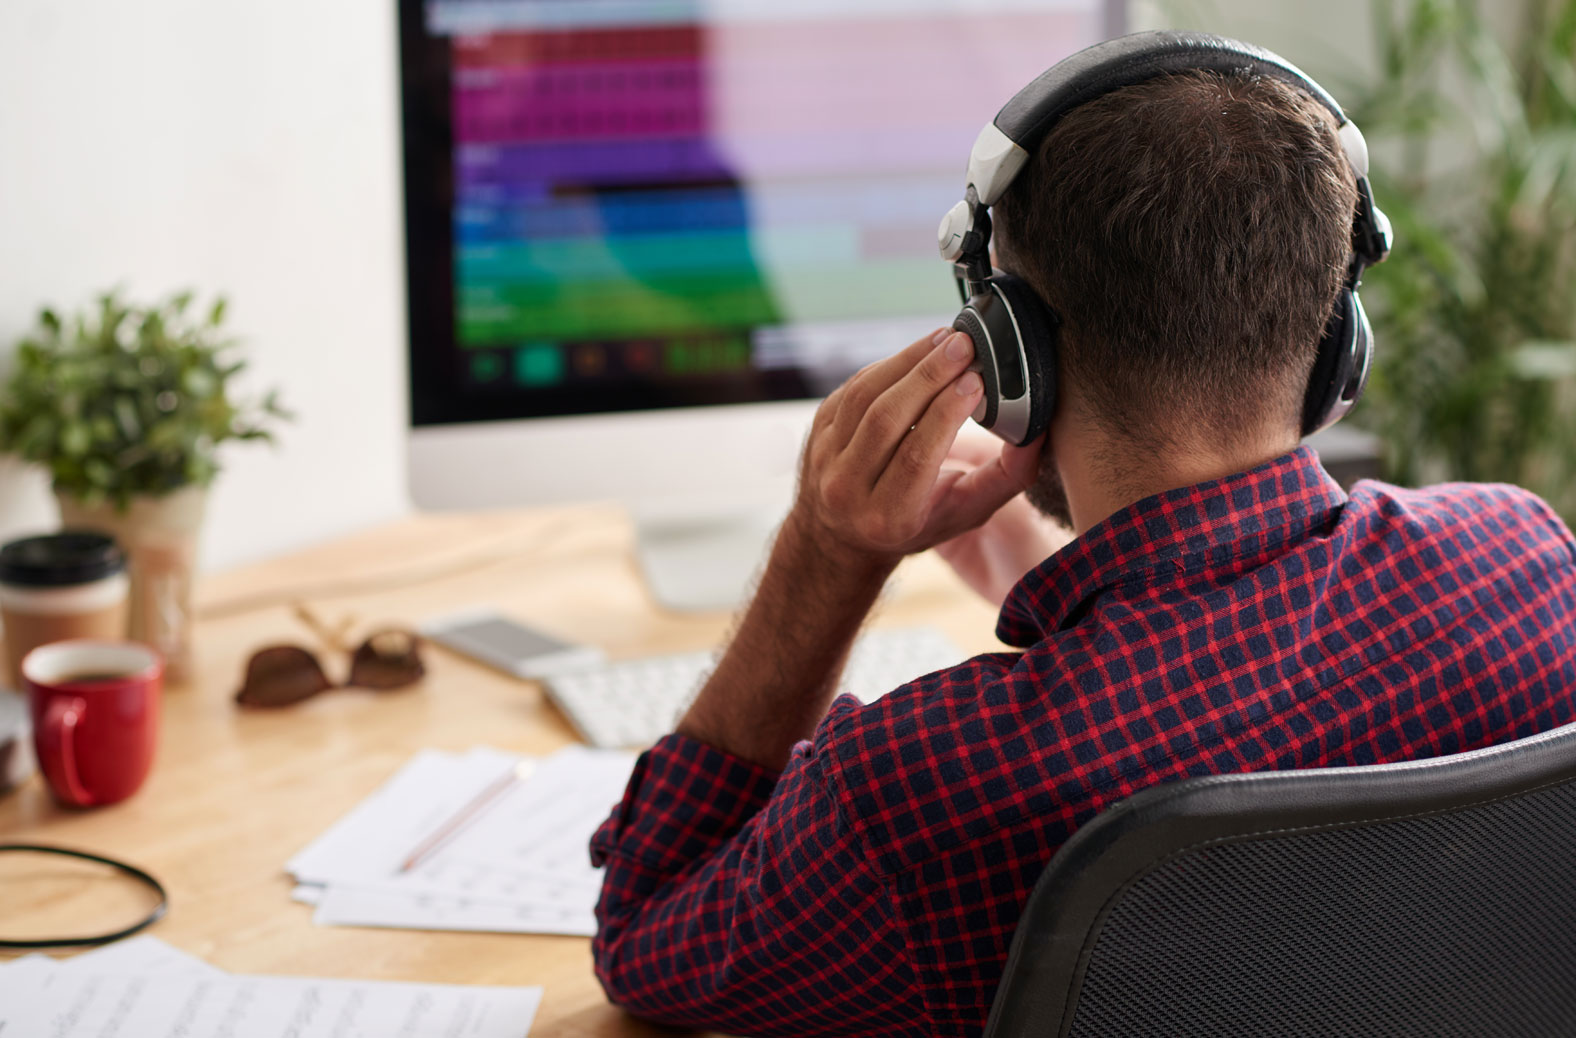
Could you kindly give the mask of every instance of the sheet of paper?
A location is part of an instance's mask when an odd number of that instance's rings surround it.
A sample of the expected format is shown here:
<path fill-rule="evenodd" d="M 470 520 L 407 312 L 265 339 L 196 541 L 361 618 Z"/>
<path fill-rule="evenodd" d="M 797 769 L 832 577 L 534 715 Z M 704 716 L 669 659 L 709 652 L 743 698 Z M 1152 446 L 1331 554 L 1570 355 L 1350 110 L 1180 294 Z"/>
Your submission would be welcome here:
<path fill-rule="evenodd" d="M 442 895 L 509 903 L 524 903 L 552 907 L 593 904 L 600 892 L 600 875 L 594 869 L 589 876 L 570 879 L 521 873 L 507 867 L 456 862 L 378 882 L 332 884 L 332 889 L 359 889 L 389 895 L 404 895 L 414 899 Z M 319 903 L 327 887 L 312 888 L 316 895 L 313 904 Z"/>
<path fill-rule="evenodd" d="M 635 760 L 635 754 L 571 747 L 539 762 L 530 780 L 514 785 L 479 821 L 461 832 L 434 857 L 431 866 L 484 865 L 510 869 L 522 874 L 599 884 L 600 871 L 590 865 L 589 845 L 592 834 L 605 821 L 622 796 Z"/>
<path fill-rule="evenodd" d="M 10 961 L 0 962 L 0 977 L 6 978 L 12 984 L 18 983 L 20 978 L 58 969 L 60 964 L 57 960 L 39 953 L 31 953 Z"/>
<path fill-rule="evenodd" d="M 513 783 L 412 871 L 400 871 L 410 852 L 522 759 L 482 747 L 463 755 L 424 752 L 288 864 L 298 881 L 292 898 L 318 907 L 313 917 L 319 924 L 588 935 L 594 932 L 593 909 L 600 889 L 601 872 L 589 864 L 588 841 L 623 793 L 635 755 L 572 747 L 534 763 L 524 779 Z"/>
<path fill-rule="evenodd" d="M 247 1038 L 355 1038 L 386 1035 L 407 1038 L 525 1038 L 541 1000 L 541 988 L 492 988 L 268 977 L 118 976 L 83 970 L 45 969 L 28 974 L 20 985 L 9 971 L 0 972 L 0 1035 L 58 1038 L 164 1038 L 168 1036 Z"/>
<path fill-rule="evenodd" d="M 162 974 L 171 975 L 194 974 L 213 977 L 226 976 L 223 971 L 200 959 L 176 948 L 152 935 L 145 934 L 78 954 L 59 964 L 68 969 L 123 975 L 142 974 Z"/>
<path fill-rule="evenodd" d="M 594 893 L 582 902 L 553 905 L 468 898 L 438 894 L 413 896 L 403 892 L 335 885 L 326 889 L 314 915 L 314 923 L 332 925 L 434 930 L 588 936 L 595 935 Z"/>
<path fill-rule="evenodd" d="M 569 860 L 551 867 L 533 867 L 501 859 L 497 861 L 468 860 L 451 851 L 440 851 L 433 858 L 407 873 L 397 873 L 377 879 L 334 882 L 334 886 L 373 886 L 390 890 L 403 890 L 413 895 L 443 893 L 504 900 L 544 901 L 555 904 L 567 897 L 579 897 L 588 892 L 594 895 L 600 889 L 601 871 L 590 866 L 588 851 L 583 861 Z"/>
<path fill-rule="evenodd" d="M 288 863 L 287 869 L 301 882 L 322 883 L 388 878 L 421 842 L 490 785 L 515 766 L 520 757 L 480 747 L 463 756 L 423 750 L 388 781 Z"/>

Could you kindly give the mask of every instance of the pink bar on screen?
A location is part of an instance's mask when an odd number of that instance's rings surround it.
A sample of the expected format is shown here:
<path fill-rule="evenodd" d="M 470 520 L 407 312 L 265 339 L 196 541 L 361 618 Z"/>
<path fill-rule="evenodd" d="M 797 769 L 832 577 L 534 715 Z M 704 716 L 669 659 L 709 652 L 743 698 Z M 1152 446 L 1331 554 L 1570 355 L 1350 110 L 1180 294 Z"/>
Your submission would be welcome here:
<path fill-rule="evenodd" d="M 455 97 L 456 139 L 470 143 L 517 142 L 654 135 L 691 135 L 705 132 L 707 102 L 704 91 L 705 69 L 692 59 L 658 61 L 570 62 L 499 70 L 486 86 L 459 88 Z"/>
<path fill-rule="evenodd" d="M 1068 53 L 1096 39 L 1089 13 L 1049 12 L 960 18 L 882 19 L 726 23 L 708 28 L 704 43 L 713 108 L 713 125 L 721 134 L 762 130 L 793 132 L 821 126 L 882 128 L 960 123 L 981 127 L 1012 94 Z"/>
<path fill-rule="evenodd" d="M 650 27 L 585 29 L 561 32 L 504 32 L 482 36 L 456 37 L 453 46 L 454 66 L 460 70 L 531 66 L 546 62 L 626 60 L 646 61 L 693 57 L 701 52 L 703 29 L 694 24 Z"/>

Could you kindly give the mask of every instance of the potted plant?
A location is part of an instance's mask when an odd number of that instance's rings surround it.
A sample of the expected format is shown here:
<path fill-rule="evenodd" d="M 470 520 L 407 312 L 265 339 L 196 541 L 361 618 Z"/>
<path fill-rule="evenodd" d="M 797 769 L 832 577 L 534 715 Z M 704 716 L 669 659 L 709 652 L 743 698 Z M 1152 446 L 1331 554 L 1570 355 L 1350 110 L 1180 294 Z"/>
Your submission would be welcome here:
<path fill-rule="evenodd" d="M 1516 482 L 1541 494 L 1569 521 L 1576 522 L 1576 0 L 1526 0 L 1491 17 L 1481 0 L 1420 0 L 1407 6 L 1384 0 L 1374 6 L 1381 72 L 1368 91 L 1354 91 L 1353 115 L 1375 148 L 1374 190 L 1396 227 L 1397 244 L 1389 261 L 1364 275 L 1380 349 L 1367 397 L 1353 417 L 1383 437 L 1391 478 L 1407 483 L 1454 479 Z"/>
<path fill-rule="evenodd" d="M 274 422 L 289 417 L 272 391 L 258 401 L 238 401 L 232 382 L 245 366 L 233 356 L 237 344 L 221 330 L 226 304 L 221 297 L 199 315 L 193 312 L 193 294 L 185 291 L 146 308 L 128 304 L 115 290 L 98 297 L 97 306 L 65 322 L 50 309 L 41 310 L 36 333 L 18 344 L 13 372 L 0 399 L 0 449 L 48 469 L 65 527 L 99 529 L 115 536 L 129 553 L 132 575 L 131 636 L 163 652 L 171 679 L 177 681 L 190 670 L 190 587 L 207 489 L 219 471 L 217 448 L 232 440 L 271 440 Z"/>

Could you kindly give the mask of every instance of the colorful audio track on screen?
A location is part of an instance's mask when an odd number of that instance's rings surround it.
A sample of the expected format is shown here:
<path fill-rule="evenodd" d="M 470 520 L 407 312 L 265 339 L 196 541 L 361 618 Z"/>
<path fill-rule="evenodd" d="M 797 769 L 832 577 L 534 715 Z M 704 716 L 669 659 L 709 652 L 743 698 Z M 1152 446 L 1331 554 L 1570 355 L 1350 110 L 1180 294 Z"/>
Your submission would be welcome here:
<path fill-rule="evenodd" d="M 452 80 L 453 216 L 456 344 L 467 353 L 473 383 L 542 388 L 590 380 L 694 379 L 786 368 L 820 371 L 830 383 L 935 325 L 951 306 L 953 289 L 933 247 L 935 221 L 957 198 L 969 145 L 988 115 L 1021 84 L 1095 33 L 1089 3 L 1020 2 L 984 15 L 958 0 L 831 4 L 825 0 L 693 2 L 617 0 L 452 0 L 428 5 L 429 31 L 448 36 Z M 977 67 L 948 67 L 949 59 L 989 53 Z"/>

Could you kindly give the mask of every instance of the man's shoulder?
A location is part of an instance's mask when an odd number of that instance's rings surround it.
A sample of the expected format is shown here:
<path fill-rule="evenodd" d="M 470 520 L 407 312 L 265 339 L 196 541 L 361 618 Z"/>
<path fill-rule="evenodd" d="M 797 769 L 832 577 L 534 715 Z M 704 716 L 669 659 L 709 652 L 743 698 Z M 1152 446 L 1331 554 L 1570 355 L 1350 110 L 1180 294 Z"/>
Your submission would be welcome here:
<path fill-rule="evenodd" d="M 1196 659 L 1217 628 L 1202 621 L 1209 596 L 1219 597 L 1217 574 L 1201 589 L 1180 578 L 1176 586 L 1130 581 L 1109 608 L 1092 608 L 1076 623 L 1060 626 L 1022 653 L 990 653 L 923 676 L 866 705 L 842 696 L 816 734 L 813 749 L 840 809 L 881 872 L 908 871 L 990 834 L 1027 827 L 1071 831 L 1102 799 L 1177 773 L 1227 768 L 1209 755 L 1227 726 L 1218 717 L 1234 700 L 1218 698 L 1237 686 L 1206 678 L 1234 665 L 1233 648 L 1258 652 L 1247 633 L 1220 647 L 1219 660 Z M 1320 553 L 1341 587 L 1431 580 L 1462 585 L 1461 572 L 1542 571 L 1536 582 L 1576 589 L 1576 542 L 1549 506 L 1529 492 L 1507 485 L 1447 484 L 1412 490 L 1364 480 L 1326 534 Z M 1300 661 L 1308 635 L 1291 622 L 1284 624 L 1291 647 L 1266 637 L 1264 651 L 1279 661 Z M 1279 578 L 1324 585 L 1310 570 L 1311 555 L 1289 548 L 1300 563 L 1277 563 Z M 1274 727 L 1268 714 L 1253 707 L 1233 724 L 1245 730 Z M 1241 594 L 1250 594 L 1262 581 L 1237 573 Z M 1312 617 L 1319 604 L 1308 598 L 1301 610 Z"/>
<path fill-rule="evenodd" d="M 900 766 L 906 761 L 918 763 L 920 749 L 933 753 L 956 745 L 958 730 L 972 712 L 972 703 L 988 687 L 1009 678 L 1023 656 L 1018 652 L 994 652 L 977 655 L 956 665 L 921 675 L 866 705 L 848 694 L 837 699 L 815 738 L 817 755 L 828 756 L 842 765 L 854 760 L 873 763 L 877 769 Z"/>
<path fill-rule="evenodd" d="M 1479 544 L 1486 538 L 1504 538 L 1523 544 L 1565 547 L 1576 560 L 1576 540 L 1554 510 L 1535 493 L 1510 484 L 1452 482 L 1407 489 L 1379 481 L 1361 480 L 1353 488 L 1343 521 L 1352 524 L 1389 527 L 1406 527 L 1418 534 Z"/>
<path fill-rule="evenodd" d="M 1048 673 L 1047 662 L 1056 656 L 1055 637 L 1026 652 L 997 652 L 976 656 L 952 667 L 921 676 L 867 705 L 849 696 L 839 697 L 816 736 L 813 751 L 823 764 L 846 821 L 854 827 L 880 871 L 893 874 L 978 835 L 1062 809 L 1076 794 L 1056 781 L 1066 773 L 1056 765 L 1057 749 L 1036 743 L 1057 729 L 1042 722 L 1073 694 L 1065 673 Z"/>

